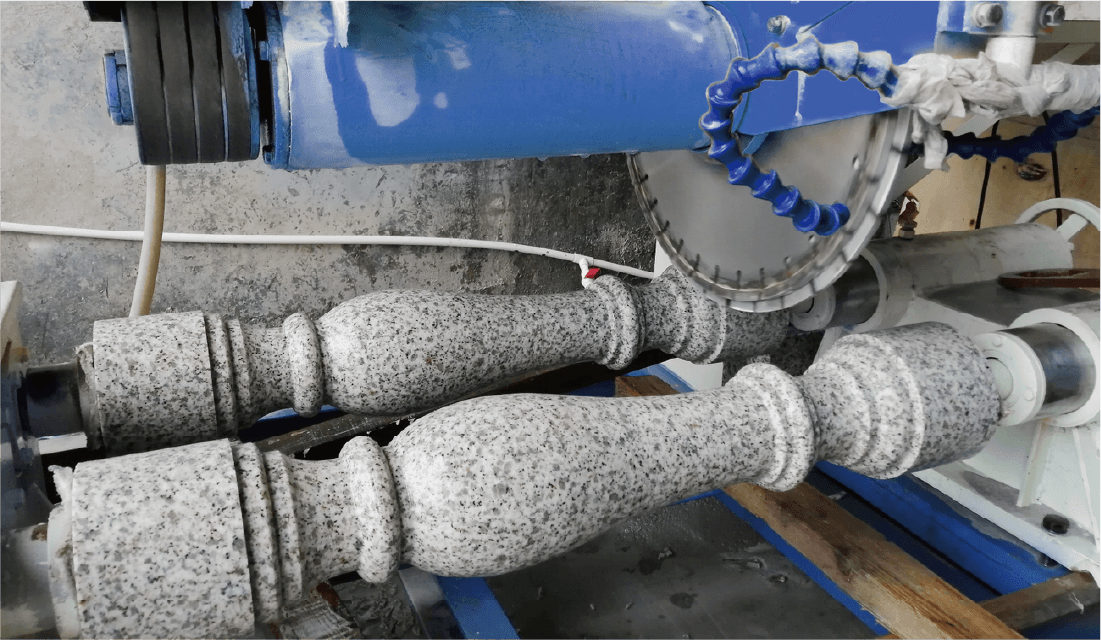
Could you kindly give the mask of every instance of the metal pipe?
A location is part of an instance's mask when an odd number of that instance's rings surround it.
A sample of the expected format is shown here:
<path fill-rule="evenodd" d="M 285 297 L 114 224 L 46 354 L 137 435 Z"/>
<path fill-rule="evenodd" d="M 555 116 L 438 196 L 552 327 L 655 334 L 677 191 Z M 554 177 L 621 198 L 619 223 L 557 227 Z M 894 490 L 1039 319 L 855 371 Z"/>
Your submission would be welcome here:
<path fill-rule="evenodd" d="M 859 257 L 850 264 L 848 271 L 833 285 L 836 302 L 836 310 L 829 326 L 849 326 L 864 323 L 874 314 L 879 302 L 879 283 L 874 270 L 865 258 Z"/>
<path fill-rule="evenodd" d="M 1003 332 L 1019 337 L 1030 347 L 1040 363 L 1046 384 L 1044 397 L 1037 418 L 1070 413 L 1083 406 L 1088 399 L 1095 384 L 1097 374 L 1089 350 L 1075 333 L 1061 326 L 1049 322 L 1030 326 L 1007 329 Z"/>

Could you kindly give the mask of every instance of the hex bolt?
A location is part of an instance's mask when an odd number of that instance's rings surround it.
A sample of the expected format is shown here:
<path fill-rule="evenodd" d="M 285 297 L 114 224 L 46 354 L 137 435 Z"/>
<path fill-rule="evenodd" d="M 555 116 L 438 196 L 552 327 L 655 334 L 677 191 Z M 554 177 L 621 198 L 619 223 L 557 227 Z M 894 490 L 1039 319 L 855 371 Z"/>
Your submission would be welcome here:
<path fill-rule="evenodd" d="M 1068 518 L 1057 514 L 1049 514 L 1043 517 L 1042 524 L 1043 528 L 1048 532 L 1057 535 L 1067 535 L 1070 525 Z"/>
<path fill-rule="evenodd" d="M 977 26 L 983 28 L 991 28 L 1000 24 L 1004 16 L 1004 9 L 1000 4 L 992 3 L 983 3 L 976 6 L 972 13 L 972 22 Z"/>
<path fill-rule="evenodd" d="M 769 32 L 775 35 L 782 35 L 790 25 L 791 21 L 789 17 L 785 15 L 778 15 L 768 19 L 766 23 L 766 27 Z"/>
<path fill-rule="evenodd" d="M 1039 16 L 1039 23 L 1042 28 L 1061 26 L 1065 19 L 1065 8 L 1061 5 L 1053 3 L 1049 3 L 1042 6 Z"/>

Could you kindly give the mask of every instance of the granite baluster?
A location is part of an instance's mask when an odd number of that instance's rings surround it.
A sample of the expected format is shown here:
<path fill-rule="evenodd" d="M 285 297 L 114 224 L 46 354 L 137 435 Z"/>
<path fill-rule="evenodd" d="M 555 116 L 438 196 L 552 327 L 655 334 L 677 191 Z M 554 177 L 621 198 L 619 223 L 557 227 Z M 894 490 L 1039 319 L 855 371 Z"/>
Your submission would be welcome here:
<path fill-rule="evenodd" d="M 497 296 L 415 291 L 380 291 L 343 303 L 314 322 L 302 314 L 290 315 L 280 328 L 247 327 L 236 320 L 198 312 L 96 322 L 93 347 L 85 350 L 85 396 L 92 399 L 86 421 L 96 436 L 89 441 L 103 444 L 114 454 L 230 436 L 269 412 L 290 407 L 305 416 L 315 415 L 325 403 L 359 415 L 397 415 L 442 405 L 502 380 L 543 368 L 592 361 L 617 369 L 627 366 L 643 349 L 656 348 L 700 364 L 767 351 L 781 342 L 787 327 L 787 313 L 749 314 L 727 309 L 699 294 L 681 273 L 671 268 L 655 281 L 635 288 L 613 277 L 599 277 L 586 291 L 540 296 Z"/>
<path fill-rule="evenodd" d="M 525 394 L 479 398 L 447 407 L 418 420 L 383 449 L 364 435 L 350 440 L 335 461 L 305 462 L 224 440 L 79 464 L 70 482 L 56 475 L 64 500 L 48 534 L 67 553 L 55 553 L 57 592 L 77 594 L 59 620 L 79 619 L 82 635 L 95 637 L 234 635 L 258 621 L 276 620 L 282 607 L 300 600 L 318 580 L 355 570 L 370 582 L 387 579 L 401 560 L 445 576 L 493 575 L 535 564 L 582 544 L 620 520 L 715 487 L 746 481 L 780 492 L 796 486 L 820 458 L 878 477 L 893 477 L 912 469 L 944 464 L 973 455 L 993 434 L 1000 406 L 992 375 L 974 343 L 945 325 L 927 323 L 843 338 L 799 379 L 769 364 L 748 364 L 721 389 L 674 396 L 608 399 Z"/>

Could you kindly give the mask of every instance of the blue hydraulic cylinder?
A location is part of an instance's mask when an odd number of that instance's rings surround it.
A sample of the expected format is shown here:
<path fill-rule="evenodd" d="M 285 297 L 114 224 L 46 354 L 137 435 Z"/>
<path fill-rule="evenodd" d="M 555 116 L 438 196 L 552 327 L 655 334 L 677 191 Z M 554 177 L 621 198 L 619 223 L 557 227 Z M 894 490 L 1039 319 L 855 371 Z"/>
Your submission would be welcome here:
<path fill-rule="evenodd" d="M 264 159 L 274 166 L 290 169 L 336 168 L 367 164 L 393 164 L 517 157 L 543 157 L 633 151 L 704 148 L 710 141 L 697 124 L 706 107 L 706 86 L 723 77 L 732 58 L 756 54 L 746 51 L 719 11 L 700 2 L 640 3 L 527 3 L 467 2 L 441 3 L 348 3 L 347 45 L 339 37 L 330 2 L 288 2 L 268 7 L 267 39 L 260 56 L 272 61 L 273 134 Z"/>

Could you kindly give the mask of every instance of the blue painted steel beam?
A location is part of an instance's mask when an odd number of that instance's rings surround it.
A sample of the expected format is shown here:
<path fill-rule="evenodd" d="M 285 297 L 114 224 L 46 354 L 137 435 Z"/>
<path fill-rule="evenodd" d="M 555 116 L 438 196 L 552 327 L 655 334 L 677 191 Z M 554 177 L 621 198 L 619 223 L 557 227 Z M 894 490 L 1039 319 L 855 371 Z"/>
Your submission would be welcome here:
<path fill-rule="evenodd" d="M 519 639 L 518 634 L 483 578 L 464 578 L 436 577 L 445 599 L 466 638 L 478 638 Z"/>

